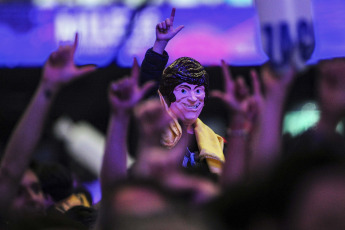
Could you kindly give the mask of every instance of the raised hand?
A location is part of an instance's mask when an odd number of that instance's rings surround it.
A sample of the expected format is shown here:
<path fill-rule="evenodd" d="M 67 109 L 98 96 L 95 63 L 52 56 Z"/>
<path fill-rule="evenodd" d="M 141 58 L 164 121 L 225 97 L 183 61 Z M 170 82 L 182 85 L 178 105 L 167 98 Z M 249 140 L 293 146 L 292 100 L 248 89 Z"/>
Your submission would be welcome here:
<path fill-rule="evenodd" d="M 168 41 L 174 37 L 177 33 L 181 31 L 184 27 L 185 26 L 181 25 L 176 28 L 173 27 L 174 20 L 175 14 L 176 9 L 174 7 L 171 12 L 170 18 L 168 18 L 164 21 L 161 22 L 156 25 L 156 39 L 160 41 L 162 40 L 164 41 Z"/>
<path fill-rule="evenodd" d="M 266 99 L 273 99 L 279 97 L 284 97 L 286 92 L 294 79 L 296 76 L 295 71 L 296 70 L 292 67 L 282 75 L 279 75 L 272 70 L 269 66 L 268 64 L 267 64 L 262 67 L 262 69 L 261 73 L 265 89 L 266 95 Z"/>
<path fill-rule="evenodd" d="M 59 86 L 69 82 L 83 75 L 93 71 L 97 68 L 93 65 L 90 65 L 81 67 L 77 67 L 74 62 L 74 57 L 78 43 L 78 33 L 76 33 L 75 38 L 73 44 L 69 45 L 60 45 L 57 50 L 52 53 L 45 64 L 43 71 L 43 81 L 45 81 Z"/>
<path fill-rule="evenodd" d="M 127 113 L 142 99 L 147 91 L 153 86 L 154 86 L 154 82 L 150 81 L 146 83 L 140 88 L 138 83 L 139 73 L 139 66 L 136 58 L 135 57 L 134 62 L 132 67 L 131 76 L 127 77 L 111 83 L 109 90 L 109 99 L 111 107 L 113 113 L 117 114 L 122 112 Z"/>
<path fill-rule="evenodd" d="M 253 135 L 252 152 L 249 162 L 251 174 L 255 175 L 259 172 L 268 172 L 269 170 L 280 157 L 282 125 L 283 109 L 285 98 L 289 89 L 289 87 L 296 75 L 293 68 L 281 75 L 276 74 L 266 63 L 261 70 L 261 75 L 265 92 L 265 97 L 262 98 L 259 108 L 259 117 L 256 128 Z M 254 86 L 254 92 L 256 87 Z"/>
<path fill-rule="evenodd" d="M 176 9 L 174 7 L 171 12 L 170 18 L 168 18 L 165 20 L 161 22 L 156 25 L 156 40 L 154 45 L 153 48 L 154 51 L 162 55 L 167 44 L 175 35 L 181 31 L 184 27 L 183 25 L 177 26 L 179 27 L 174 28 L 173 23 L 174 23 L 175 13 Z"/>
<path fill-rule="evenodd" d="M 228 107 L 233 112 L 247 116 L 252 116 L 253 109 L 254 107 L 255 101 L 252 96 L 256 96 L 259 97 L 261 93 L 259 88 L 260 88 L 257 75 L 253 70 L 251 74 L 253 82 L 253 85 L 257 87 L 254 88 L 254 95 L 249 95 L 249 90 L 245 83 L 244 79 L 242 77 L 238 77 L 235 81 L 233 80 L 227 64 L 222 59 L 222 67 L 223 77 L 225 85 L 225 90 L 224 92 L 217 90 L 212 91 L 210 94 L 213 98 L 214 97 L 221 99 Z"/>
<path fill-rule="evenodd" d="M 164 132 L 172 120 L 172 118 L 167 112 L 158 99 L 152 99 L 142 103 L 135 108 L 135 116 L 140 126 L 141 133 L 139 141 L 139 150 L 137 162 L 134 171 L 136 175 L 152 177 L 159 177 L 176 170 L 180 167 L 186 148 L 188 140 L 188 136 L 186 135 L 182 136 L 178 144 L 173 149 L 168 149 L 161 144 L 161 139 Z"/>
<path fill-rule="evenodd" d="M 148 100 L 142 103 L 135 108 L 134 113 L 140 125 L 142 136 L 142 138 L 147 139 L 147 141 L 158 146 L 160 145 L 161 137 L 164 131 L 172 120 L 172 118 L 167 112 L 164 108 L 161 103 L 158 99 L 151 99 L 153 100 Z"/>

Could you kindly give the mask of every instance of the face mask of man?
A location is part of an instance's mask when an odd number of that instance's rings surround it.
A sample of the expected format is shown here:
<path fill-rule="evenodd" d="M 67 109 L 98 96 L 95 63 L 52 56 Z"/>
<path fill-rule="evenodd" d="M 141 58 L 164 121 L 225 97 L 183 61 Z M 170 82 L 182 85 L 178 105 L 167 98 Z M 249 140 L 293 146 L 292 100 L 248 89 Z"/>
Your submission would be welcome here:
<path fill-rule="evenodd" d="M 196 121 L 200 114 L 204 106 L 205 92 L 205 87 L 191 84 L 187 83 L 183 83 L 176 86 L 173 92 L 176 98 L 176 101 L 172 102 L 169 108 L 172 113 L 177 117 L 180 118 L 185 125 L 192 125 Z"/>

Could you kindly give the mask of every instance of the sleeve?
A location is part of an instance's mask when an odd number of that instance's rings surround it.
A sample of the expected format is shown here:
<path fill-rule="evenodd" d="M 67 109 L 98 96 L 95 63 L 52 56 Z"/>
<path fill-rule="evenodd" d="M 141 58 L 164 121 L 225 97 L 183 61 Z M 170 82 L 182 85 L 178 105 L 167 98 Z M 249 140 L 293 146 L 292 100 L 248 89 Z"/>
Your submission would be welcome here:
<path fill-rule="evenodd" d="M 140 85 L 142 85 L 147 82 L 152 80 L 156 82 L 155 87 L 149 92 L 148 96 L 155 95 L 157 95 L 157 91 L 159 87 L 159 83 L 161 79 L 162 74 L 167 63 L 169 58 L 168 54 L 165 50 L 162 55 L 155 52 L 154 52 L 152 48 L 151 48 L 147 50 L 146 54 L 141 66 L 140 79 Z"/>

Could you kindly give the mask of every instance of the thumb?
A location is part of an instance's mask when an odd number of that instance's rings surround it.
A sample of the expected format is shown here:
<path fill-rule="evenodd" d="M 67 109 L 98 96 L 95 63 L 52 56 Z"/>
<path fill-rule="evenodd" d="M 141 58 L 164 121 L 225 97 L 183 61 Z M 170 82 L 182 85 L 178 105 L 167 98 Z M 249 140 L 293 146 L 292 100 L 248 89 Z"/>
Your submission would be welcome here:
<path fill-rule="evenodd" d="M 77 75 L 79 76 L 87 74 L 92 72 L 96 70 L 98 68 L 94 65 L 85 65 L 87 66 L 83 66 L 79 68 L 78 67 Z"/>
<path fill-rule="evenodd" d="M 174 36 L 175 35 L 181 31 L 184 27 L 184 25 L 180 25 L 182 26 L 177 27 L 174 32 Z"/>

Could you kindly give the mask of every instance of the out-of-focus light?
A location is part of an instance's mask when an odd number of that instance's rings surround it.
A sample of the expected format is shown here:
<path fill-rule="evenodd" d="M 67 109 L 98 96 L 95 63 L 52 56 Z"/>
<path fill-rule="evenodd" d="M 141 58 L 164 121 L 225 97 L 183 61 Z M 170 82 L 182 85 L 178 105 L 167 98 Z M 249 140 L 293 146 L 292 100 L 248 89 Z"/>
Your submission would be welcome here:
<path fill-rule="evenodd" d="M 88 7 L 97 6 L 102 6 L 112 4 L 123 3 L 129 7 L 135 8 L 147 2 L 146 0 L 122 0 L 120 1 L 114 0 L 59 0 L 32 0 L 35 5 L 44 8 L 51 8 L 55 6 L 84 6 Z M 210 5 L 208 6 L 223 4 L 227 4 L 231 6 L 238 7 L 248 7 L 253 6 L 253 0 L 171 0 L 167 1 L 163 0 L 153 0 L 149 1 L 149 5 L 159 5 L 165 2 L 169 2 L 172 6 L 180 8 L 187 8 L 199 6 L 204 5 Z"/>
<path fill-rule="evenodd" d="M 318 110 L 317 105 L 313 102 L 308 102 L 299 107 L 302 109 L 298 110 L 289 112 L 285 115 L 283 122 L 283 133 L 289 133 L 293 136 L 295 136 L 305 131 L 316 124 L 316 123 L 319 119 L 320 115 L 320 111 Z"/>
<path fill-rule="evenodd" d="M 33 4 L 36 6 L 43 8 L 54 8 L 52 7 L 56 6 L 56 1 L 54 0 L 33 0 Z"/>
<path fill-rule="evenodd" d="M 72 0 L 74 1 L 68 0 L 33 0 L 33 3 L 37 6 L 43 8 L 52 8 L 58 6 L 66 6 L 70 7 L 79 6 L 90 7 L 99 6 L 103 6 L 111 4 L 116 2 L 113 0 Z"/>
<path fill-rule="evenodd" d="M 107 59 L 113 58 L 113 54 L 120 43 L 126 31 L 126 27 L 129 22 L 130 14 L 130 10 L 125 7 L 117 7 L 113 6 L 113 7 L 96 11 L 91 10 L 89 11 L 76 11 L 72 10 L 60 11 L 56 14 L 55 21 L 55 38 L 57 43 L 60 41 L 71 40 L 74 36 L 75 32 L 78 32 L 80 36 L 78 53 L 83 56 L 103 56 L 101 63 L 102 62 L 107 62 Z M 100 62 L 95 64 L 101 64 Z"/>
<path fill-rule="evenodd" d="M 145 4 L 146 0 L 124 0 L 123 2 L 128 6 L 131 8 L 135 8 L 141 6 L 144 2 Z"/>
<path fill-rule="evenodd" d="M 298 107 L 300 108 L 299 110 L 291 111 L 286 113 L 283 122 L 283 133 L 289 133 L 293 136 L 299 135 L 299 134 L 316 125 L 316 124 L 319 120 L 320 116 L 320 111 L 317 104 L 314 102 L 307 102 Z M 339 134 L 344 134 L 344 124 L 343 122 L 339 122 L 336 128 L 336 132 L 341 133 Z"/>
<path fill-rule="evenodd" d="M 182 0 L 170 0 L 169 3 L 175 7 L 180 8 L 187 8 L 194 7 L 202 5 L 218 5 L 225 2 L 223 1 L 225 0 L 188 0 L 190 1 Z"/>
<path fill-rule="evenodd" d="M 232 6 L 237 7 L 248 7 L 253 6 L 253 1 L 255 0 L 226 0 L 227 3 Z"/>

